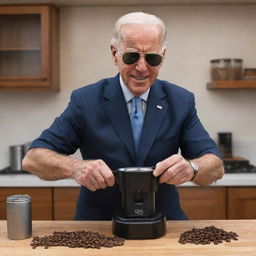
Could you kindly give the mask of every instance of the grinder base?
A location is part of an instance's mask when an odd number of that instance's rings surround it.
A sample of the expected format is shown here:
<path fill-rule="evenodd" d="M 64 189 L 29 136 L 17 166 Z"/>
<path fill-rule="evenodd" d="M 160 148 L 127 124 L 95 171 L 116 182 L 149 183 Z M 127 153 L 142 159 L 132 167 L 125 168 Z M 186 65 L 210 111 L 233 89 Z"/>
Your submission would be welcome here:
<path fill-rule="evenodd" d="M 152 217 L 143 218 L 126 218 L 120 215 L 115 214 L 113 217 L 112 222 L 112 231 L 114 235 L 128 239 L 149 239 L 158 238 L 162 236 L 166 233 L 166 222 L 165 217 L 162 213 L 157 213 L 156 215 Z"/>

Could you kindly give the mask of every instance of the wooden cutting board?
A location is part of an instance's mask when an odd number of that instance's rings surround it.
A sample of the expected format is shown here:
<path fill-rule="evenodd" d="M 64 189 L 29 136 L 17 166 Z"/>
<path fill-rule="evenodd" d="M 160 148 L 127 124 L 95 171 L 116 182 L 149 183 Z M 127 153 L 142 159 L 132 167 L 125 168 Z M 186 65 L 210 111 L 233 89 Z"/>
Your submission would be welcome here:
<path fill-rule="evenodd" d="M 37 256 L 46 256 L 50 255 L 57 256 L 88 256 L 139 256 L 162 256 L 197 255 L 210 256 L 241 255 L 245 256 L 252 255 L 256 255 L 256 220 L 197 220 L 193 221 L 167 221 L 167 231 L 166 235 L 158 239 L 140 240 L 126 240 L 124 245 L 119 247 L 95 249 L 72 248 L 64 247 L 50 247 L 46 249 L 39 247 L 33 250 L 30 245 L 32 238 L 14 241 L 7 238 L 6 225 L 6 221 L 0 221 L 0 255 L 3 256 L 26 256 L 34 255 Z M 105 235 L 112 236 L 111 229 L 111 222 L 95 221 L 33 221 L 33 236 L 40 236 L 49 235 L 56 231 L 77 231 L 81 230 L 98 232 Z M 238 241 L 233 240 L 229 243 L 225 242 L 217 245 L 212 244 L 208 245 L 180 244 L 178 242 L 179 237 L 182 232 L 195 228 L 203 228 L 214 224 L 215 227 L 224 229 L 226 231 L 233 231 L 240 235 Z"/>

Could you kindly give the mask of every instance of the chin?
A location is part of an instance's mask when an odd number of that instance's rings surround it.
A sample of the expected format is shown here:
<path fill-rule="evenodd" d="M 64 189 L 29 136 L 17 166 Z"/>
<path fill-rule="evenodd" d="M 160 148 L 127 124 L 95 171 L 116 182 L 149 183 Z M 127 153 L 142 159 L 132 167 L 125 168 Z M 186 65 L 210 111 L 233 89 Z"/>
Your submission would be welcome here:
<path fill-rule="evenodd" d="M 142 94 L 147 91 L 148 87 L 143 87 L 145 88 L 138 88 L 131 91 L 135 96 L 138 96 Z"/>
<path fill-rule="evenodd" d="M 149 84 L 137 83 L 135 84 L 134 84 L 131 86 L 129 86 L 130 91 L 135 95 L 135 94 L 138 95 L 142 94 L 143 93 L 148 90 L 149 87 L 150 89 L 150 85 Z"/>

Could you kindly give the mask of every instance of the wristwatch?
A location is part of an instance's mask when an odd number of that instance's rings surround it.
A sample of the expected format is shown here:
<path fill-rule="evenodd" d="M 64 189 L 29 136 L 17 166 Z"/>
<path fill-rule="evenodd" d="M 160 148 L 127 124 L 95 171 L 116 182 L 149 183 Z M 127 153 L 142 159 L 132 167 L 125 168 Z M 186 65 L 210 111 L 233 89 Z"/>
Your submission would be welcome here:
<path fill-rule="evenodd" d="M 188 160 L 189 163 L 193 171 L 193 175 L 190 181 L 193 181 L 195 178 L 199 170 L 199 169 L 198 165 L 190 160 Z"/>

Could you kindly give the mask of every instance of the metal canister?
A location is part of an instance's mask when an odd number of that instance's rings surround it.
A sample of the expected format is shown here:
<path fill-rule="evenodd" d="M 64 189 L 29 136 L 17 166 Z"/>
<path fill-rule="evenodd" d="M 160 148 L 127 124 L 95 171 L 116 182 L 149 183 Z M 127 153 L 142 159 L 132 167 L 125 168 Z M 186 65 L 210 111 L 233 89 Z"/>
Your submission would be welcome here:
<path fill-rule="evenodd" d="M 12 145 L 14 146 L 10 146 L 10 169 L 13 171 L 22 171 L 22 160 L 24 156 L 24 145 Z"/>
<path fill-rule="evenodd" d="M 7 197 L 7 234 L 9 239 L 16 240 L 25 239 L 31 237 L 32 233 L 32 228 L 31 207 L 31 197 L 28 195 L 14 195 Z"/>

